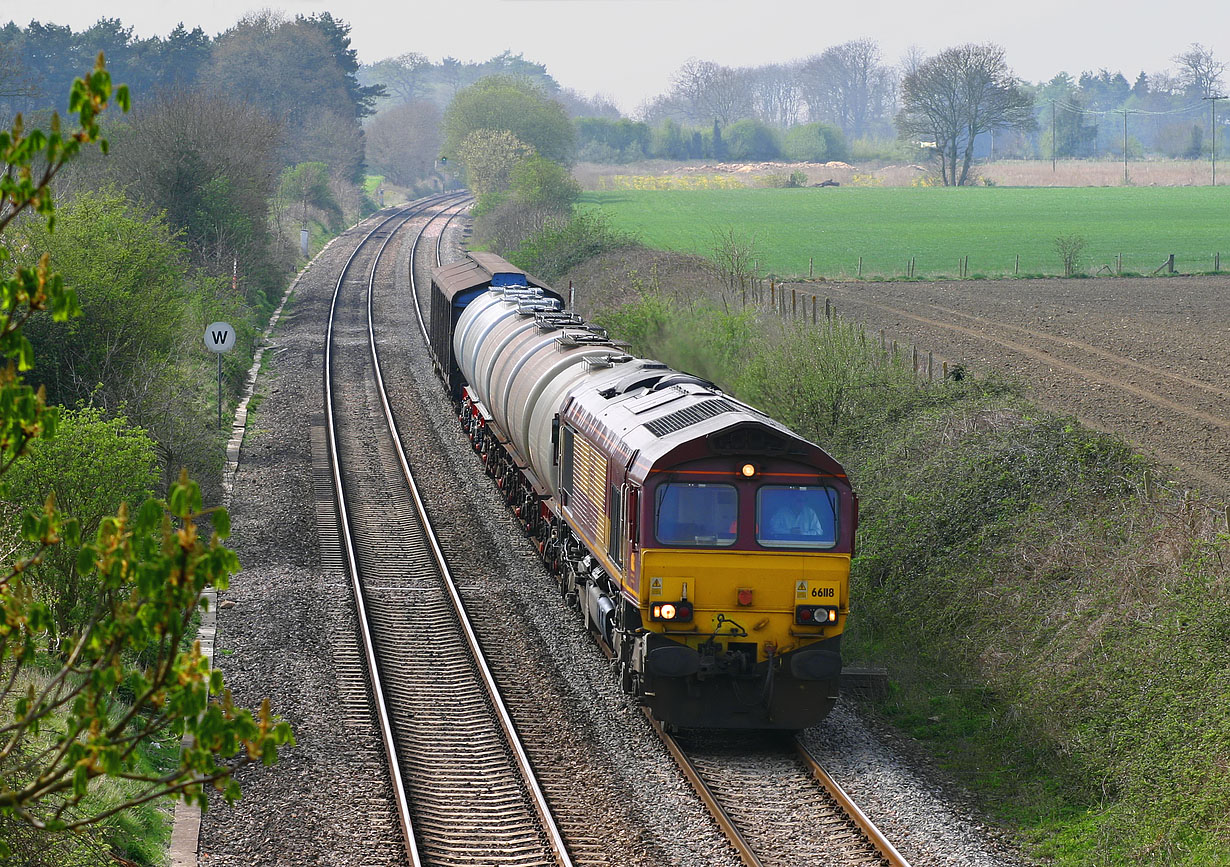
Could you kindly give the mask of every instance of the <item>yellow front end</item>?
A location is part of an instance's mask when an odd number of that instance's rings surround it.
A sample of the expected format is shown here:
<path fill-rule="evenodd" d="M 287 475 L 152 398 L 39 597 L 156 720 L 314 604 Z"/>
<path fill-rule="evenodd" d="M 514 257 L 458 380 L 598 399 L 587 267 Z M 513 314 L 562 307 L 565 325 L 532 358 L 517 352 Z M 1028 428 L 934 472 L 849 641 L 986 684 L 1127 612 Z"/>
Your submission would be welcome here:
<path fill-rule="evenodd" d="M 699 650 L 702 642 L 735 643 L 746 653 L 754 642 L 756 663 L 841 635 L 848 615 L 850 554 L 817 552 L 763 552 L 723 550 L 651 549 L 641 553 L 639 606 L 644 628 L 668 636 L 674 641 Z M 691 623 L 670 622 L 652 618 L 656 607 L 687 600 L 694 608 Z M 835 606 L 836 620 L 822 624 L 802 625 L 796 622 L 797 606 Z"/>

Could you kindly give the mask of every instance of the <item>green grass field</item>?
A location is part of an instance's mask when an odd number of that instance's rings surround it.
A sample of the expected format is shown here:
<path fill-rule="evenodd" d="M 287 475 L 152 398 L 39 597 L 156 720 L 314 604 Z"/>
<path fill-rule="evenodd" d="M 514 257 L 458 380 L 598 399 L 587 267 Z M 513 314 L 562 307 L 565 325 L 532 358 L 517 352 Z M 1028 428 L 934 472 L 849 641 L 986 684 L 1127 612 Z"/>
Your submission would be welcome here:
<path fill-rule="evenodd" d="M 908 260 L 915 257 L 915 277 L 958 276 L 960 258 L 969 256 L 968 276 L 1013 276 L 1018 266 L 1020 275 L 1062 274 L 1063 266 L 1054 244 L 1056 237 L 1077 234 L 1086 240 L 1082 270 L 1090 274 L 1104 264 L 1114 268 L 1121 253 L 1123 273 L 1152 273 L 1173 252 L 1178 272 L 1212 272 L 1216 253 L 1225 255 L 1224 270 L 1230 270 L 1230 187 L 965 188 L 845 187 L 837 188 L 594 192 L 583 195 L 582 206 L 595 207 L 610 216 L 614 227 L 632 232 L 650 246 L 711 256 L 715 234 L 734 228 L 754 238 L 761 273 L 781 277 L 806 277 L 813 256 L 816 277 L 856 277 L 861 256 L 863 279 L 903 278 Z"/>

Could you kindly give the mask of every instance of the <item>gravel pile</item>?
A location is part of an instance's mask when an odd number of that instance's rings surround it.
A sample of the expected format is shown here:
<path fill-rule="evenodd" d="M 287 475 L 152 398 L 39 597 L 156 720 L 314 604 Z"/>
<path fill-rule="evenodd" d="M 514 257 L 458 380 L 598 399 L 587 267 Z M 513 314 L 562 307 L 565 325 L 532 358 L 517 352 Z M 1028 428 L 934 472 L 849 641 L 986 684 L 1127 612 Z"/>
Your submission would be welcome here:
<path fill-rule="evenodd" d="M 233 543 L 245 567 L 222 597 L 216 659 L 240 705 L 257 706 L 265 695 L 294 728 L 299 746 L 286 750 L 277 766 L 240 773 L 245 798 L 233 808 L 215 802 L 202 821 L 201 864 L 345 865 L 401 863 L 381 748 L 374 726 L 358 726 L 342 706 L 333 649 L 355 630 L 346 578 L 321 559 L 316 534 L 312 468 L 312 427 L 321 412 L 321 352 L 328 302 L 338 271 L 361 234 L 354 230 L 327 250 L 303 276 L 267 351 L 232 500 Z M 558 809 L 561 826 L 585 824 L 623 858 L 605 863 L 734 865 L 734 857 L 637 710 L 626 701 L 606 663 L 556 589 L 473 455 L 429 366 L 407 298 L 408 248 L 402 247 L 395 284 L 383 286 L 376 305 L 383 322 L 381 356 L 405 445 L 431 512 L 445 529 L 445 549 L 470 611 L 481 611 L 480 636 L 509 692 L 532 695 L 534 712 L 519 710 L 519 726 L 553 734 L 551 785 L 570 786 L 573 793 Z M 840 705 L 827 722 L 806 733 L 808 744 L 915 867 L 928 864 L 1020 864 L 997 836 L 987 831 L 936 774 L 907 760 Z"/>

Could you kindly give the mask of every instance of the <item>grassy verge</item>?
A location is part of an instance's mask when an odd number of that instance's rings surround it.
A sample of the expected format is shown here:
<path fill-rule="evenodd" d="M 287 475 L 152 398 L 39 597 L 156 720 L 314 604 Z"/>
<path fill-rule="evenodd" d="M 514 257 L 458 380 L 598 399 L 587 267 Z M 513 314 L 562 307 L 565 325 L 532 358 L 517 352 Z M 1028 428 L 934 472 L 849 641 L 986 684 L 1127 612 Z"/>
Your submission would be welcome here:
<path fill-rule="evenodd" d="M 1028 852 L 1061 864 L 1230 864 L 1230 542 L 1220 515 L 1142 498 L 1144 463 L 1121 442 L 1030 406 L 1011 383 L 989 380 L 924 383 L 851 324 L 838 322 L 816 329 L 760 320 L 752 313 L 729 314 L 707 300 L 671 297 L 643 275 L 610 275 L 612 283 L 637 287 L 638 297 L 598 317 L 640 352 L 707 376 L 825 446 L 851 470 L 863 503 L 847 656 L 888 666 L 892 694 L 874 710 L 922 742 L 979 797 L 993 818 L 1017 831 Z"/>
<path fill-rule="evenodd" d="M 813 259 L 815 275 L 833 279 L 857 276 L 861 265 L 864 279 L 901 279 L 913 258 L 915 277 L 957 276 L 962 257 L 968 257 L 967 276 L 1055 275 L 1064 273 L 1055 238 L 1076 235 L 1086 240 L 1081 271 L 1091 272 L 1106 264 L 1115 270 L 1122 255 L 1122 273 L 1151 274 L 1173 253 L 1180 272 L 1211 272 L 1217 252 L 1230 253 L 1223 226 L 1230 188 L 1194 187 L 1024 188 L 844 187 L 836 188 L 639 191 L 629 190 L 586 193 L 581 202 L 608 217 L 614 229 L 636 233 L 652 248 L 709 255 L 716 233 L 734 225 L 754 240 L 759 273 L 787 277 L 807 277 Z"/>
<path fill-rule="evenodd" d="M 92 867 L 99 864 L 128 863 L 139 865 L 165 865 L 171 833 L 174 805 L 171 798 L 166 797 L 121 810 L 99 823 L 74 832 L 37 830 L 13 815 L 0 815 L 0 836 L 13 850 L 13 863 L 34 867 Z M 100 778 L 93 782 L 79 807 L 79 814 L 100 815 L 122 804 L 141 789 L 137 784 L 111 778 Z M 180 747 L 179 740 L 168 737 L 161 741 L 144 740 L 139 744 L 134 772 L 152 777 L 167 773 L 177 765 Z M 52 718 L 42 730 L 40 748 L 51 748 L 59 731 L 58 721 Z M 128 708 L 119 704 L 115 713 L 125 714 Z M 68 811 L 63 818 L 70 822 L 75 812 Z M 36 689 L 47 685 L 36 681 Z M 49 671 L 56 663 L 49 661 Z"/>

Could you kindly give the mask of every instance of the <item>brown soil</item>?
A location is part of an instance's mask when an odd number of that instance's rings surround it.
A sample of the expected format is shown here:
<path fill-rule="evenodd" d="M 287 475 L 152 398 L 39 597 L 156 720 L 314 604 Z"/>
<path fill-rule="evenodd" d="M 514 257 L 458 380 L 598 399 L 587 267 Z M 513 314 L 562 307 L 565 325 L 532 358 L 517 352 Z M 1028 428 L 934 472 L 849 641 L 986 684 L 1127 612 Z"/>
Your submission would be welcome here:
<path fill-rule="evenodd" d="M 935 354 L 937 369 L 941 358 L 977 373 L 996 369 L 1025 382 L 1031 398 L 1048 409 L 1075 416 L 1091 427 L 1115 433 L 1158 461 L 1177 483 L 1219 498 L 1230 497 L 1230 276 L 1165 278 L 861 283 L 805 283 L 792 288 L 831 299 L 840 315 L 863 323 L 872 334 L 884 330 L 888 339 Z"/>

